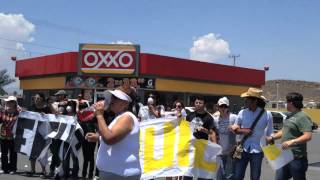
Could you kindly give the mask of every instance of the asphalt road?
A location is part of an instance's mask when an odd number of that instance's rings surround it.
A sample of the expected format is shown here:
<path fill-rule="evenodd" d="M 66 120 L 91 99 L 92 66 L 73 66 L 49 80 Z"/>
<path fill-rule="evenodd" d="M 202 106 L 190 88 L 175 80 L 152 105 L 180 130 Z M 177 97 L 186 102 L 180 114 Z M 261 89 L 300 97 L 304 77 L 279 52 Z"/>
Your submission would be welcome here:
<path fill-rule="evenodd" d="M 320 178 L 320 146 L 320 129 L 318 129 L 314 134 L 313 132 L 313 136 L 312 140 L 308 143 L 308 151 L 309 167 L 307 173 L 307 179 L 310 180 L 319 180 Z M 0 180 L 16 180 L 27 179 L 25 180 L 32 179 L 39 180 L 42 178 L 36 177 L 25 177 L 24 172 L 29 170 L 30 167 L 28 158 L 26 156 L 18 154 L 18 173 L 14 175 L 2 174 L 0 174 Z M 274 178 L 275 173 L 264 159 L 262 167 L 262 173 L 261 180 L 273 180 Z M 249 174 L 250 168 L 248 167 L 245 180 L 249 180 L 250 179 Z M 79 177 L 81 174 L 82 158 L 79 159 L 80 166 Z M 40 168 L 37 164 L 37 172 L 40 172 Z M 157 178 L 161 180 L 166 178 Z"/>

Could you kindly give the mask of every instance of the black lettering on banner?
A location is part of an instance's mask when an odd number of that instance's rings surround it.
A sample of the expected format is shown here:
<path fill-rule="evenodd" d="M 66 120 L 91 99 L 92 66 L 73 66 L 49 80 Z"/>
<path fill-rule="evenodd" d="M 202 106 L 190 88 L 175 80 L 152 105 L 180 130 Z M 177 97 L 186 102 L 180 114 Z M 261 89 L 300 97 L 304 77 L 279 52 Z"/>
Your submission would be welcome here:
<path fill-rule="evenodd" d="M 67 126 L 67 124 L 63 123 L 59 123 L 59 126 L 57 130 L 58 130 L 57 135 L 53 138 L 56 139 L 61 139 L 61 138 L 65 131 Z"/>
<path fill-rule="evenodd" d="M 39 156 L 44 148 L 50 143 L 50 139 L 45 139 L 46 133 L 48 128 L 47 123 L 47 122 L 38 121 L 38 124 L 34 140 L 33 145 L 31 152 L 30 157 L 39 157 Z"/>
<path fill-rule="evenodd" d="M 59 122 L 49 122 L 51 131 L 49 133 L 53 132 L 53 131 L 57 132 L 57 133 L 55 137 L 52 138 L 55 139 L 61 139 L 63 135 L 63 134 L 67 133 L 68 135 L 67 139 L 66 140 L 66 141 L 70 141 L 71 137 L 74 134 L 72 134 L 75 128 L 75 125 L 71 125 L 70 131 L 66 132 L 66 127 L 67 129 L 68 124 Z"/>
<path fill-rule="evenodd" d="M 80 130 L 81 129 L 76 129 L 74 134 L 74 138 L 76 138 L 78 142 L 77 143 L 75 146 L 76 150 L 78 151 L 81 147 L 82 142 L 84 141 L 84 137 Z"/>
<path fill-rule="evenodd" d="M 24 118 L 19 118 L 17 122 L 16 128 L 15 143 L 15 148 L 16 152 L 20 152 L 21 147 L 26 144 L 27 141 L 32 141 L 32 139 L 27 139 L 23 137 L 25 132 L 27 129 L 32 131 L 34 127 L 35 123 L 35 120 Z"/>
<path fill-rule="evenodd" d="M 53 131 L 58 131 L 59 126 L 60 122 L 53 122 L 51 121 L 49 122 L 50 126 L 50 132 L 48 133 L 51 133 Z"/>
<path fill-rule="evenodd" d="M 68 132 L 66 132 L 64 133 L 68 133 L 68 138 L 66 140 L 67 142 L 71 142 L 70 141 L 74 133 L 75 127 L 75 125 L 71 125 L 70 131 Z"/>

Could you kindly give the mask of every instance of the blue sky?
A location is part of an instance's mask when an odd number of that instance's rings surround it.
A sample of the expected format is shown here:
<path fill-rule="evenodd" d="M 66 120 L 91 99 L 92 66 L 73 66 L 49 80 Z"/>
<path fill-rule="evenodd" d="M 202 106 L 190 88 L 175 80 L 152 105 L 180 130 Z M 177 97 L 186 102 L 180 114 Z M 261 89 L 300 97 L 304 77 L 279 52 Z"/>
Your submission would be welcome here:
<path fill-rule="evenodd" d="M 78 51 L 78 43 L 106 43 L 122 41 L 140 44 L 143 52 L 186 58 L 190 58 L 190 50 L 198 40 L 211 34 L 216 41 L 226 44 L 224 51 L 218 56 L 208 56 L 217 57 L 214 62 L 222 64 L 232 65 L 233 61 L 227 56 L 231 54 L 241 54 L 236 62 L 237 66 L 260 69 L 267 65 L 271 67 L 267 74 L 267 80 L 274 79 L 286 79 L 315 81 L 320 82 L 318 54 L 320 38 L 320 13 L 319 8 L 320 2 L 313 0 L 304 1 L 300 0 L 266 0 L 256 1 L 252 0 L 232 1 L 201 0 L 197 1 L 151 0 L 131 1 L 127 0 L 107 1 L 77 1 L 73 0 L 63 1 L 59 0 L 49 1 L 31 0 L 27 1 L 9 0 L 1 0 L 0 13 L 7 14 L 22 14 L 24 19 L 35 26 L 24 38 L 16 39 L 14 35 L 10 37 L 11 42 L 21 42 L 25 51 L 24 56 L 37 56 L 41 54 L 58 53 L 68 51 Z M 1 42 L 7 41 L 6 37 L 2 37 L 0 29 L 0 56 L 1 54 Z M 5 49 L 7 57 L 15 52 L 9 48 Z M 10 46 L 5 43 L 2 47 Z"/>

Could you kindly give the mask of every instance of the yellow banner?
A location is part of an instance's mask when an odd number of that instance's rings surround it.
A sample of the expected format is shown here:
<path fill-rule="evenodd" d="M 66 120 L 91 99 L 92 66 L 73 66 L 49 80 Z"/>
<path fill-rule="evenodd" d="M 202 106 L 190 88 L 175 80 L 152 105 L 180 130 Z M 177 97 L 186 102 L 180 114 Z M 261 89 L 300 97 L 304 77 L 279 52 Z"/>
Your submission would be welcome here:
<path fill-rule="evenodd" d="M 272 168 L 272 169 L 276 170 L 284 166 L 293 160 L 293 155 L 291 151 L 292 150 L 283 150 L 281 146 L 281 144 L 266 145 L 264 144 L 266 143 L 262 144 L 262 149 L 267 160 L 268 160 L 269 164 Z"/>
<path fill-rule="evenodd" d="M 173 117 L 154 119 L 142 122 L 140 125 L 140 160 L 142 171 L 142 175 L 141 179 L 146 179 L 158 177 L 181 176 L 191 176 L 203 178 L 214 178 L 218 167 L 216 157 L 221 151 L 221 146 L 210 142 L 206 140 L 200 140 L 193 137 L 189 122 L 184 119 L 177 119 Z"/>

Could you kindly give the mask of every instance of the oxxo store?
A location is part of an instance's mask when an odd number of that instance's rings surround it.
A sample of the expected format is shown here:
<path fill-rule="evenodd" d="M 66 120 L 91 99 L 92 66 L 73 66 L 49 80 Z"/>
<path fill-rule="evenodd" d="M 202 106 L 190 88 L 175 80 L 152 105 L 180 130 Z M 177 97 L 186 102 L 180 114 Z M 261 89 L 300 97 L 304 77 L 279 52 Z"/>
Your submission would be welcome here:
<path fill-rule="evenodd" d="M 218 64 L 207 63 L 178 58 L 146 53 L 140 53 L 140 49 L 138 45 L 82 44 L 81 44 L 79 46 L 79 52 L 68 52 L 27 59 L 16 61 L 16 75 L 20 80 L 20 87 L 24 93 L 25 102 L 30 102 L 32 95 L 38 92 L 42 92 L 51 97 L 57 90 L 62 89 L 66 90 L 71 98 L 76 97 L 78 93 L 83 93 L 85 98 L 93 101 L 98 99 L 103 96 L 103 91 L 107 89 L 112 89 L 123 84 L 129 84 L 137 89 L 141 102 L 145 103 L 147 97 L 151 92 L 158 97 L 159 103 L 167 106 L 171 106 L 174 100 L 179 99 L 183 100 L 187 106 L 192 106 L 192 102 L 196 94 L 200 94 L 204 95 L 208 103 L 208 109 L 212 108 L 213 104 L 217 102 L 218 98 L 222 96 L 229 96 L 231 103 L 231 109 L 238 109 L 242 104 L 239 95 L 250 87 L 261 87 L 265 82 L 265 71 L 261 70 L 230 66 Z"/>

